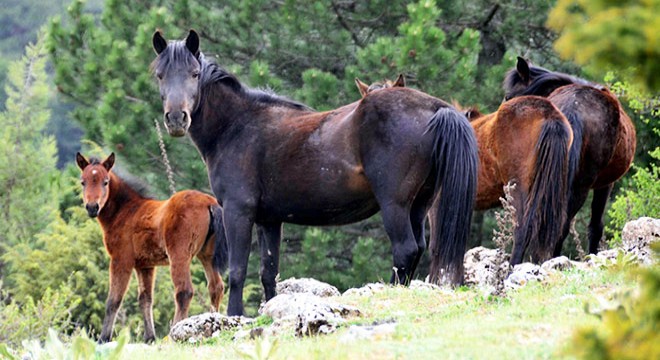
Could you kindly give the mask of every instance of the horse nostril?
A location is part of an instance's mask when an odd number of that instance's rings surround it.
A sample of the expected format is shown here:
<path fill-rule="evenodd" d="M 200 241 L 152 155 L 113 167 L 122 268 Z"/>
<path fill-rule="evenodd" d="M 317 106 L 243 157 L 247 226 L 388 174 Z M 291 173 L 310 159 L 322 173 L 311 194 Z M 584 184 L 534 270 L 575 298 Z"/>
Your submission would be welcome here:
<path fill-rule="evenodd" d="M 167 120 L 171 120 L 169 119 L 170 115 L 170 112 L 166 112 L 165 115 L 165 119 Z"/>

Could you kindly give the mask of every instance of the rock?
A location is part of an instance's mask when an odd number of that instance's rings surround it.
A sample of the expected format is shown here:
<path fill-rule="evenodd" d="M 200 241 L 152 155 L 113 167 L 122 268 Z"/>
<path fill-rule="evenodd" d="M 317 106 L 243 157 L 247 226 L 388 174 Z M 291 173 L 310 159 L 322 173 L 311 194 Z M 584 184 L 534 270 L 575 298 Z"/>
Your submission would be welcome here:
<path fill-rule="evenodd" d="M 320 297 L 340 296 L 341 294 L 335 286 L 310 278 L 303 278 L 299 279 L 291 278 L 277 283 L 276 288 L 277 294 L 310 293 Z"/>
<path fill-rule="evenodd" d="M 373 340 L 377 340 L 391 337 L 395 333 L 397 324 L 393 322 L 369 326 L 357 325 L 351 325 L 345 333 L 340 338 L 340 342 L 351 342 L 351 341 L 368 339 Z"/>
<path fill-rule="evenodd" d="M 218 334 L 219 332 L 238 328 L 250 324 L 255 320 L 249 318 L 238 316 L 229 317 L 216 312 L 211 313 L 206 313 L 190 317 L 179 322 L 172 327 L 168 336 L 173 340 L 179 342 L 190 342 L 194 343 L 206 338 L 210 338 Z"/>
<path fill-rule="evenodd" d="M 660 219 L 656 219 L 648 217 L 641 217 L 641 218 L 626 223 L 622 231 L 622 245 L 624 252 L 636 255 L 639 262 L 646 265 L 650 265 L 653 261 L 650 245 L 653 242 L 660 240 Z"/>
<path fill-rule="evenodd" d="M 296 324 L 294 329 L 296 336 L 304 336 L 322 334 L 327 334 L 335 331 L 337 326 L 343 324 L 346 318 L 357 316 L 361 316 L 361 312 L 357 308 L 350 306 L 335 303 L 309 293 L 297 293 L 295 294 L 280 294 L 275 297 L 262 306 L 259 313 L 269 316 L 274 319 L 274 328 L 278 328 L 289 329 L 288 324 L 292 323 Z"/>
<path fill-rule="evenodd" d="M 499 295 L 503 294 L 504 286 L 503 284 L 510 271 L 510 266 L 508 261 L 509 255 L 500 249 L 490 249 L 483 247 L 476 247 L 466 252 L 464 259 L 465 277 L 465 285 L 475 285 L 483 288 L 490 294 L 495 295 Z"/>
<path fill-rule="evenodd" d="M 409 288 L 411 289 L 432 290 L 434 291 L 443 289 L 440 286 L 427 282 L 419 280 L 412 280 L 410 283 Z"/>
<path fill-rule="evenodd" d="M 371 283 L 359 288 L 352 288 L 345 291 L 342 295 L 345 296 L 370 296 L 378 292 L 382 291 L 386 289 L 386 285 L 379 283 Z"/>
<path fill-rule="evenodd" d="M 556 271 L 562 271 L 573 268 L 575 266 L 573 261 L 572 261 L 565 256 L 560 256 L 549 260 L 545 262 L 540 267 L 547 272 Z"/>
<path fill-rule="evenodd" d="M 525 285 L 531 281 L 543 281 L 547 276 L 547 272 L 540 266 L 535 264 L 529 263 L 523 263 L 516 265 L 513 269 L 513 271 L 504 282 L 505 289 L 516 289 L 521 287 Z"/>

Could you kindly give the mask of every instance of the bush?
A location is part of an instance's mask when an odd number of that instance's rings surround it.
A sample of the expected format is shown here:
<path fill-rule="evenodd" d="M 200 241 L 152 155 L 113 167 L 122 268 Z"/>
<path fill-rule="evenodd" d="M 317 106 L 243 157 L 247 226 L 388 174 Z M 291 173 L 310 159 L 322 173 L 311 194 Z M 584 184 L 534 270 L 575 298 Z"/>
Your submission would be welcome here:
<path fill-rule="evenodd" d="M 73 327 L 71 320 L 72 310 L 76 308 L 80 302 L 67 285 L 62 285 L 55 292 L 48 287 L 38 301 L 29 296 L 21 305 L 14 301 L 6 302 L 7 294 L 2 290 L 0 282 L 0 342 L 13 346 L 19 346 L 23 340 L 36 340 L 41 341 L 45 340 L 49 328 L 62 332 L 69 332 Z"/>
<path fill-rule="evenodd" d="M 611 221 L 606 230 L 613 235 L 609 246 L 615 246 L 621 243 L 620 229 L 622 229 L 626 222 L 636 219 L 643 216 L 658 216 L 660 213 L 660 180 L 660 168 L 657 164 L 651 163 L 648 168 L 639 168 L 635 167 L 636 172 L 632 177 L 632 188 L 625 190 L 617 196 L 609 212 Z M 650 153 L 653 158 L 660 161 L 660 146 Z"/>

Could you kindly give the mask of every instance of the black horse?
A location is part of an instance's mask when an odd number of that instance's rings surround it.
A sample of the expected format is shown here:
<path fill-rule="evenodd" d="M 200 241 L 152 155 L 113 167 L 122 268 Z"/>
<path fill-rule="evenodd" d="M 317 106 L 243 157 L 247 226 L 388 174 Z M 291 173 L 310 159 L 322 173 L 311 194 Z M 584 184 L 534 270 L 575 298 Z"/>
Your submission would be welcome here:
<path fill-rule="evenodd" d="M 411 278 L 426 246 L 424 238 L 424 219 L 435 197 L 439 196 L 437 216 L 437 235 L 430 243 L 432 281 L 459 284 L 463 281 L 463 260 L 475 198 L 478 159 L 475 135 L 467 119 L 444 101 L 409 88 L 399 88 L 374 93 L 357 102 L 326 112 L 317 112 L 303 105 L 264 91 L 245 88 L 236 77 L 206 59 L 199 50 L 199 37 L 192 29 L 185 40 L 167 42 L 158 31 L 153 35 L 153 46 L 158 55 L 151 66 L 158 80 L 164 111 L 164 121 L 170 136 L 183 136 L 188 132 L 206 164 L 212 189 L 222 206 L 229 249 L 229 315 L 243 314 L 242 294 L 246 274 L 253 224 L 258 226 L 261 250 L 261 278 L 267 300 L 275 296 L 275 278 L 278 272 L 282 222 L 311 225 L 345 224 L 368 218 L 380 210 L 392 247 L 394 269 L 391 282 L 407 283 Z"/>
<path fill-rule="evenodd" d="M 559 256 L 565 239 L 568 234 L 571 222 L 586 200 L 589 191 L 593 188 L 593 198 L 591 206 L 591 219 L 589 225 L 589 253 L 596 253 L 603 234 L 603 226 L 602 219 L 608 198 L 615 182 L 627 172 L 632 163 L 636 146 L 636 138 L 634 126 L 618 100 L 605 86 L 565 74 L 530 65 L 525 59 L 518 57 L 516 68 L 509 71 L 504 81 L 505 99 L 510 99 L 514 97 L 526 95 L 536 95 L 548 97 L 568 119 L 573 131 L 573 141 L 569 155 L 569 198 L 567 218 L 562 234 L 556 244 L 554 255 Z"/>

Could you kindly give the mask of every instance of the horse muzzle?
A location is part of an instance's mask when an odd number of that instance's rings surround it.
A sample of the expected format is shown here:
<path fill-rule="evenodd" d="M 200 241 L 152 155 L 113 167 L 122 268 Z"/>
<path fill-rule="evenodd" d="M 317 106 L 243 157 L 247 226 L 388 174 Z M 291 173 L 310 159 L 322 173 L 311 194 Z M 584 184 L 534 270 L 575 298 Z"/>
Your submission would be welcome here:
<path fill-rule="evenodd" d="M 187 131 L 190 124 L 190 117 L 186 111 L 173 111 L 169 112 L 166 112 L 165 115 L 164 123 L 170 136 L 175 137 L 180 137 L 185 135 Z"/>
<path fill-rule="evenodd" d="M 100 209 L 100 207 L 98 203 L 87 203 L 85 207 L 88 213 L 89 217 L 94 218 L 98 216 Z"/>

